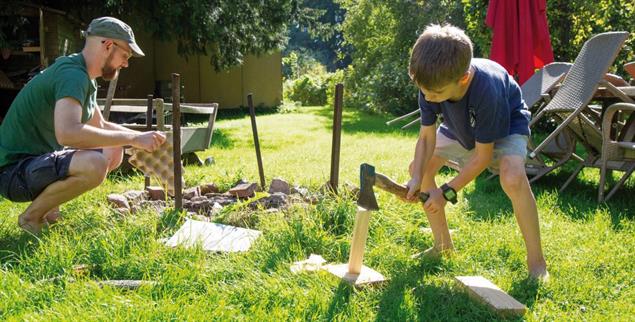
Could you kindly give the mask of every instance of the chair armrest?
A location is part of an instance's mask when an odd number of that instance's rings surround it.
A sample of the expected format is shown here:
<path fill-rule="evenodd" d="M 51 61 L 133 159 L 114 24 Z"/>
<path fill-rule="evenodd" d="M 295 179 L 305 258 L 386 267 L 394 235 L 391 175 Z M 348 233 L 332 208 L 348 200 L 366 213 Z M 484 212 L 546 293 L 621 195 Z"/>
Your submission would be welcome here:
<path fill-rule="evenodd" d="M 602 135 L 605 140 L 611 140 L 610 135 L 612 127 L 613 119 L 615 115 L 618 111 L 631 111 L 631 116 L 630 116 L 620 134 L 620 138 L 623 139 L 632 140 L 631 133 L 635 132 L 635 104 L 629 103 L 615 103 L 607 108 L 603 117 L 602 124 Z"/>

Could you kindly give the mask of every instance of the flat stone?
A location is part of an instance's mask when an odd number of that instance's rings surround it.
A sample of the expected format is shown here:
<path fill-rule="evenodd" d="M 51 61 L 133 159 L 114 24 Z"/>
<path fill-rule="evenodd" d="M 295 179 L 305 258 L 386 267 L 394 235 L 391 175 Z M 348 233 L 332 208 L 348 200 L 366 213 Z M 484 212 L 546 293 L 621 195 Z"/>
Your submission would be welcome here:
<path fill-rule="evenodd" d="M 131 190 L 130 191 L 126 191 L 123 195 L 127 198 L 130 203 L 135 204 L 139 204 L 144 200 L 148 200 L 149 194 L 147 191 Z"/>
<path fill-rule="evenodd" d="M 149 200 L 147 201 L 143 201 L 140 206 L 142 208 L 148 208 L 160 213 L 164 211 L 166 207 L 166 205 L 165 201 L 161 200 Z"/>
<path fill-rule="evenodd" d="M 199 187 L 195 187 L 193 188 L 185 189 L 183 192 L 183 198 L 186 199 L 191 199 L 194 197 L 200 196 L 201 195 Z"/>
<path fill-rule="evenodd" d="M 208 184 L 203 184 L 199 186 L 200 194 L 201 195 L 205 195 L 209 193 L 216 193 L 220 192 L 220 190 L 214 183 L 210 183 Z"/>
<path fill-rule="evenodd" d="M 150 186 L 146 188 L 146 190 L 149 195 L 149 199 L 152 200 L 166 200 L 166 195 L 165 191 L 162 187 L 156 186 Z"/>
<path fill-rule="evenodd" d="M 286 194 L 290 194 L 290 188 L 289 183 L 282 179 L 278 178 L 274 178 L 271 182 L 270 184 L 269 191 L 267 191 L 271 194 L 273 193 L 280 192 Z"/>
<path fill-rule="evenodd" d="M 251 209 L 257 209 L 258 207 L 262 207 L 266 209 L 275 208 L 283 208 L 287 206 L 288 202 L 288 196 L 285 194 L 280 192 L 276 192 L 267 197 L 259 199 L 248 204 Z"/>
<path fill-rule="evenodd" d="M 239 198 L 249 198 L 254 196 L 257 186 L 257 184 L 253 183 L 243 183 L 234 187 L 228 191 L 230 194 Z"/>
<path fill-rule="evenodd" d="M 109 194 L 107 197 L 108 203 L 114 207 L 115 208 L 122 208 L 129 209 L 130 207 L 127 198 L 122 195 L 118 194 Z"/>

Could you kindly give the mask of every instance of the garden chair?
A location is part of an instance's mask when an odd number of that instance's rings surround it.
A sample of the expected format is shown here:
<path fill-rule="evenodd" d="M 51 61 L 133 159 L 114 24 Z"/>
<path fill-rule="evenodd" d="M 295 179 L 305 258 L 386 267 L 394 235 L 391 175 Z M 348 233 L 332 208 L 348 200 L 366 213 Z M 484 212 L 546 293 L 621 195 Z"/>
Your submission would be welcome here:
<path fill-rule="evenodd" d="M 635 62 L 628 62 L 630 63 L 626 63 L 623 67 L 626 72 L 630 75 L 630 85 L 635 85 Z"/>
<path fill-rule="evenodd" d="M 564 189 L 584 166 L 593 165 L 601 153 L 602 141 L 602 133 L 597 121 L 592 121 L 593 113 L 589 112 L 588 104 L 601 84 L 605 86 L 618 97 L 627 100 L 628 96 L 614 92 L 617 88 L 603 78 L 619 52 L 628 36 L 628 32 L 607 32 L 595 36 L 588 40 L 584 45 L 563 81 L 561 86 L 552 99 L 539 113 L 532 121 L 533 124 L 547 113 L 559 122 L 557 128 L 549 134 L 546 139 L 539 144 L 529 153 L 529 157 L 533 159 L 548 147 L 565 129 L 569 132 L 574 134 L 576 139 L 584 146 L 587 152 L 587 157 L 578 167 L 572 176 L 565 183 L 560 190 Z"/>
<path fill-rule="evenodd" d="M 610 106 L 606 111 L 603 119 L 602 128 L 602 146 L 601 155 L 599 163 L 600 171 L 600 182 L 598 192 L 598 202 L 607 201 L 625 182 L 635 169 L 635 104 L 629 103 L 617 103 Z M 604 198 L 606 179 L 611 169 L 610 162 L 619 162 L 617 166 L 625 172 L 618 182 L 614 186 Z M 622 126 L 617 116 L 618 112 L 625 113 L 631 113 Z"/>

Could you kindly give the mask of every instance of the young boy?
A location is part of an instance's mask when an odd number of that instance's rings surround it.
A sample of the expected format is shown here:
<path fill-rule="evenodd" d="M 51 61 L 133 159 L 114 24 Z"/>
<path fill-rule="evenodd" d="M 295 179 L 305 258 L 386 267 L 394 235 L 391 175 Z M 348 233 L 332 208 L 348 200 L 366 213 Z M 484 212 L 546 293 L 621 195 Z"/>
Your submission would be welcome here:
<path fill-rule="evenodd" d="M 450 25 L 429 25 L 414 44 L 408 73 L 420 90 L 418 100 L 421 113 L 421 127 L 414 158 L 410 166 L 411 179 L 408 183 L 408 201 L 415 201 L 419 191 L 428 192 L 430 197 L 423 207 L 431 226 L 434 238 L 434 246 L 424 252 L 424 256 L 439 256 L 442 252 L 454 250 L 448 228 L 444 208 L 448 201 L 456 203 L 457 193 L 488 167 L 499 173 L 501 186 L 511 200 L 516 218 L 524 239 L 527 250 L 527 263 L 530 276 L 544 280 L 548 274 L 541 246 L 537 209 L 535 199 L 526 176 L 524 167 L 529 131 L 528 125 L 530 114 L 524 102 L 519 86 L 501 65 L 486 59 L 472 59 L 472 43 L 462 30 Z M 448 159 L 458 162 L 461 169 L 456 177 L 437 188 L 434 177 Z M 438 130 L 435 125 L 438 113 L 443 115 L 443 121 Z"/>

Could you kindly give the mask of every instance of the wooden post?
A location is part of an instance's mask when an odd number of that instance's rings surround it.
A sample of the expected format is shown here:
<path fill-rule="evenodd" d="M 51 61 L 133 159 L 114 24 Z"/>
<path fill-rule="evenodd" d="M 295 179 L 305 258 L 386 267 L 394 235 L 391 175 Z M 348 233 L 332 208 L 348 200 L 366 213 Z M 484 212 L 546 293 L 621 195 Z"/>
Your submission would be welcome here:
<path fill-rule="evenodd" d="M 255 109 L 253 105 L 253 100 L 251 92 L 247 97 L 249 110 L 251 119 L 251 123 L 256 154 L 261 187 L 264 191 L 265 187 L 265 181 L 264 172 L 261 155 L 260 150 L 259 141 L 256 122 Z"/>
<path fill-rule="evenodd" d="M 146 128 L 147 132 L 152 130 L 152 126 L 153 102 L 153 95 L 147 95 L 147 101 L 146 122 Z M 151 180 L 149 176 L 145 174 L 145 181 L 144 190 L 148 188 L 150 186 Z"/>
<path fill-rule="evenodd" d="M 103 116 L 106 121 L 110 120 L 109 119 L 110 111 L 112 103 L 116 90 L 118 79 L 118 77 L 109 81 L 109 87 L 107 93 L 106 101 L 104 107 Z"/>
<path fill-rule="evenodd" d="M 329 183 L 334 192 L 337 192 L 339 177 L 339 164 L 342 123 L 343 85 L 341 83 L 336 85 L 335 92 L 334 108 L 333 127 L 332 149 L 331 162 L 331 170 Z"/>
<path fill-rule="evenodd" d="M 369 222 L 371 211 L 358 207 L 353 233 L 348 264 L 331 264 L 324 266 L 326 270 L 347 282 L 353 285 L 358 286 L 369 284 L 379 283 L 386 280 L 384 276 L 378 272 L 368 267 L 363 265 L 363 256 L 368 233 Z"/>
<path fill-rule="evenodd" d="M 176 73 L 172 73 L 172 114 L 173 148 L 174 171 L 175 207 L 177 211 L 182 211 L 182 176 L 181 153 L 181 136 L 180 103 L 180 75 Z"/>
<path fill-rule="evenodd" d="M 348 272 L 352 274 L 360 274 L 362 266 L 363 258 L 368 232 L 368 228 L 370 216 L 370 211 L 363 208 L 358 207 L 354 226 L 348 265 Z"/>

